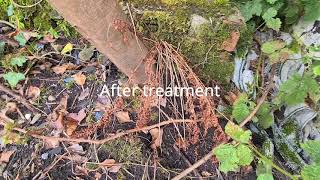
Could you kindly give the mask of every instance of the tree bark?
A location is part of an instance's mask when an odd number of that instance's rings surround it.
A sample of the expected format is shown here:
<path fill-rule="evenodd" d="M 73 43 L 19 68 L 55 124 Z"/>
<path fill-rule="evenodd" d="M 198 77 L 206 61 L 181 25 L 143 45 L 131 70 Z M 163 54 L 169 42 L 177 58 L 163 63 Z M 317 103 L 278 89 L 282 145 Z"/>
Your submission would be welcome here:
<path fill-rule="evenodd" d="M 147 54 L 147 49 L 140 40 L 134 36 L 134 33 L 128 28 L 130 24 L 119 6 L 117 0 L 49 0 L 49 3 L 72 25 L 102 53 L 106 56 L 124 73 L 132 79 L 134 83 L 145 83 L 146 77 L 143 59 Z"/>

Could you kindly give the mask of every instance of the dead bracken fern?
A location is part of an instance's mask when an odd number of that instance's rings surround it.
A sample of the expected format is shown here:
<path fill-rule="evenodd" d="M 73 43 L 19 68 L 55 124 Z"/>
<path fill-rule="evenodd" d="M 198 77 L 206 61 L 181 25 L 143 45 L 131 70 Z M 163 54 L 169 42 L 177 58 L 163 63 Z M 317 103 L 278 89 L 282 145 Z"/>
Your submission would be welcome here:
<path fill-rule="evenodd" d="M 174 119 L 193 119 L 195 123 L 188 123 L 184 128 L 189 132 L 179 133 L 180 137 L 184 137 L 192 144 L 199 142 L 200 130 L 201 125 L 204 130 L 204 137 L 207 133 L 209 128 L 214 128 L 214 142 L 224 142 L 227 138 L 223 130 L 219 124 L 215 111 L 214 97 L 204 96 L 196 97 L 198 96 L 177 97 L 156 97 L 154 93 L 146 97 L 141 97 L 142 105 L 139 113 L 138 114 L 137 126 L 140 127 L 146 126 L 150 120 L 150 112 L 155 100 L 158 104 L 159 114 L 162 114 L 161 121 L 165 120 L 163 117 Z M 204 85 L 193 71 L 188 64 L 186 59 L 172 46 L 165 42 L 158 42 L 151 50 L 145 60 L 146 67 L 145 69 L 148 79 L 145 85 L 156 88 L 160 87 L 164 89 L 169 88 L 186 88 L 191 87 L 195 89 L 200 88 L 205 89 Z M 162 109 L 160 102 L 162 98 L 165 98 L 166 103 L 169 108 Z M 201 120 L 200 126 L 196 123 Z"/>

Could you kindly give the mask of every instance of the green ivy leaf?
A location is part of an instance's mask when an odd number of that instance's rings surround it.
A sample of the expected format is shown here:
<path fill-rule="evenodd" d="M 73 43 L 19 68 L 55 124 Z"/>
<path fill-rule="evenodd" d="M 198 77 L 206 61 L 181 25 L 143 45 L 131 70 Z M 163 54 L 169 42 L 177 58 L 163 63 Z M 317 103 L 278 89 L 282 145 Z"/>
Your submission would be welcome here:
<path fill-rule="evenodd" d="M 241 144 L 237 146 L 237 155 L 239 158 L 239 165 L 242 166 L 250 165 L 254 158 L 254 157 L 250 148 L 243 144 Z"/>
<path fill-rule="evenodd" d="M 13 38 L 17 41 L 18 41 L 20 46 L 25 46 L 27 42 L 27 41 L 22 32 L 21 32 Z"/>
<path fill-rule="evenodd" d="M 21 73 L 11 72 L 4 74 L 3 77 L 9 84 L 12 87 L 17 87 L 15 86 L 19 83 L 18 82 L 25 79 L 25 75 Z"/>
<path fill-rule="evenodd" d="M 14 13 L 14 8 L 12 4 L 10 4 L 7 9 L 7 13 L 8 17 L 12 16 Z"/>
<path fill-rule="evenodd" d="M 301 143 L 301 147 L 302 147 L 304 151 L 306 151 L 311 158 L 315 163 L 320 163 L 320 141 L 312 140 L 310 140 L 306 142 L 302 144 Z"/>
<path fill-rule="evenodd" d="M 307 165 L 302 169 L 301 174 L 303 180 L 318 180 L 320 175 L 320 165 Z"/>
<path fill-rule="evenodd" d="M 273 175 L 268 173 L 264 174 L 260 174 L 257 178 L 257 180 L 274 180 Z"/>
<path fill-rule="evenodd" d="M 226 173 L 230 171 L 234 171 L 238 169 L 239 168 L 238 163 L 239 163 L 239 159 L 237 155 L 237 150 L 233 145 L 229 144 L 222 144 L 215 148 L 213 152 L 215 156 L 216 156 L 220 163 L 219 168 L 219 170 Z"/>
<path fill-rule="evenodd" d="M 11 65 L 13 66 L 17 66 L 22 67 L 23 65 L 27 60 L 28 59 L 24 56 L 17 56 L 19 57 L 12 58 L 10 62 Z"/>
<path fill-rule="evenodd" d="M 270 111 L 271 111 L 270 104 L 268 103 L 263 103 L 259 109 L 256 115 L 258 119 L 258 123 L 261 128 L 266 129 L 272 126 L 274 122 L 274 120 L 273 116 Z"/>
<path fill-rule="evenodd" d="M 273 41 L 269 41 L 263 44 L 261 49 L 262 51 L 263 52 L 267 54 L 271 54 L 285 47 L 285 43 L 281 41 L 277 40 Z"/>
<path fill-rule="evenodd" d="M 225 128 L 225 132 L 233 139 L 239 142 L 244 143 L 248 143 L 251 138 L 251 131 L 248 130 L 244 131 L 240 126 L 236 125 L 231 122 L 228 122 Z"/>

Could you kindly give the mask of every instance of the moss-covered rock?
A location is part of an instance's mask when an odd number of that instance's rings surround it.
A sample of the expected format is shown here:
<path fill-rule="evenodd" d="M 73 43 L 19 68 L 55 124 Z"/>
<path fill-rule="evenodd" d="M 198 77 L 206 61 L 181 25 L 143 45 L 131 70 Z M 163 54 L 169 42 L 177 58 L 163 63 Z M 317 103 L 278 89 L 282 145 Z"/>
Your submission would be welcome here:
<path fill-rule="evenodd" d="M 135 11 L 134 15 L 136 22 L 137 29 L 146 36 L 153 39 L 166 41 L 178 47 L 189 60 L 197 73 L 205 82 L 213 79 L 218 81 L 226 87 L 229 83 L 229 79 L 233 71 L 233 62 L 231 54 L 221 49 L 222 43 L 229 38 L 231 33 L 236 31 L 241 33 L 241 39 L 249 43 L 242 35 L 246 35 L 245 38 L 252 39 L 252 36 L 248 36 L 246 27 L 238 23 L 231 23 L 226 21 L 231 14 L 239 14 L 237 9 L 231 7 L 228 0 L 178 0 L 163 0 L 159 1 L 131 0 L 130 3 Z M 241 48 L 245 49 L 248 45 L 242 42 Z M 198 25 L 195 31 L 193 24 Z M 195 18 L 198 22 L 193 23 Z"/>
<path fill-rule="evenodd" d="M 37 2 L 33 0 L 15 0 L 14 3 L 10 0 L 0 1 L 0 16 L 2 20 L 6 20 L 13 24 L 20 29 L 35 30 L 43 34 L 50 34 L 56 37 L 61 33 L 68 37 L 77 37 L 78 35 L 77 31 L 65 21 L 63 19 L 55 10 L 53 10 L 46 0 L 41 1 L 41 3 L 34 5 Z M 23 8 L 19 6 L 29 6 Z M 9 9 L 13 8 L 13 11 L 9 10 Z"/>

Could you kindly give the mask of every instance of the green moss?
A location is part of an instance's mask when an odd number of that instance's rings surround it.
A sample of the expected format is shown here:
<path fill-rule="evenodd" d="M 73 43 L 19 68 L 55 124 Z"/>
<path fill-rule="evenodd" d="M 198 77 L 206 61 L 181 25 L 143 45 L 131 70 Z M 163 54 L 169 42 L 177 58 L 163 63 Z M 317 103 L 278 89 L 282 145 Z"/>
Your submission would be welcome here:
<path fill-rule="evenodd" d="M 43 0 L 40 4 L 29 8 L 21 8 L 14 5 L 13 15 L 8 18 L 7 9 L 11 4 L 11 0 L 7 0 L 3 1 L 0 1 L 0 16 L 4 20 L 8 21 L 16 25 L 20 29 L 28 29 L 35 30 L 43 34 L 51 34 L 57 37 L 58 33 L 63 33 L 67 37 L 77 37 L 78 35 L 77 31 L 61 18 L 56 11 L 51 8 L 47 1 Z M 31 5 L 36 2 L 33 0 L 15 0 L 16 3 L 20 5 Z"/>
<path fill-rule="evenodd" d="M 137 162 L 141 162 L 143 157 L 141 151 L 142 143 L 138 140 L 132 139 L 128 140 L 122 139 L 117 139 L 117 140 L 109 142 L 103 145 L 102 148 L 108 152 L 111 156 L 113 158 L 118 162 L 124 163 Z"/>
<path fill-rule="evenodd" d="M 201 78 L 204 81 L 208 81 L 214 79 L 218 81 L 224 86 L 229 85 L 229 78 L 233 71 L 233 62 L 229 53 L 227 53 L 221 49 L 222 43 L 230 37 L 232 31 L 246 32 L 244 27 L 237 25 L 227 24 L 223 23 L 222 15 L 227 16 L 234 12 L 227 0 L 216 0 L 212 1 L 204 0 L 162 0 L 160 4 L 153 4 L 151 10 L 146 10 L 148 5 L 150 6 L 147 1 L 139 0 L 132 0 L 132 5 L 138 8 L 142 8 L 144 13 L 140 16 L 138 14 L 136 21 L 137 29 L 146 36 L 156 40 L 164 40 L 178 47 L 186 57 L 190 60 L 190 64 Z M 191 32 L 191 18 L 193 14 L 196 14 L 203 17 L 208 20 L 208 22 L 199 26 L 195 32 Z M 244 49 L 247 44 L 244 44 L 240 46 Z"/>

